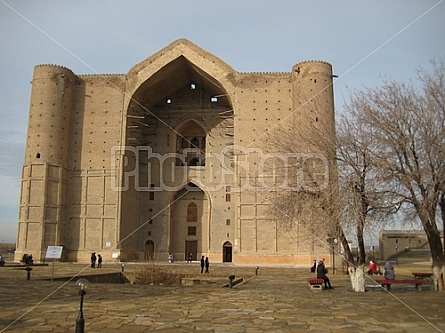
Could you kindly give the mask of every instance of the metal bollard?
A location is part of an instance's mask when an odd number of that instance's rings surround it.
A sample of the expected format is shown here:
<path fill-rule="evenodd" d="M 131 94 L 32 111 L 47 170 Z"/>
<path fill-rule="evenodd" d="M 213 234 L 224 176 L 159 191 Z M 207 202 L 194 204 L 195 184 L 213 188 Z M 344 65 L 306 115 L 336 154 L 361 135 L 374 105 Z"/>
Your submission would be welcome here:
<path fill-rule="evenodd" d="M 30 273 L 32 270 L 32 268 L 28 266 L 27 266 L 25 270 L 27 271 L 27 280 L 30 280 Z"/>
<path fill-rule="evenodd" d="M 258 275 L 258 272 L 259 266 L 256 266 L 255 269 L 255 275 Z"/>
<path fill-rule="evenodd" d="M 232 275 L 228 277 L 229 281 L 229 288 L 232 288 L 233 284 L 233 280 L 235 279 L 235 275 Z"/>

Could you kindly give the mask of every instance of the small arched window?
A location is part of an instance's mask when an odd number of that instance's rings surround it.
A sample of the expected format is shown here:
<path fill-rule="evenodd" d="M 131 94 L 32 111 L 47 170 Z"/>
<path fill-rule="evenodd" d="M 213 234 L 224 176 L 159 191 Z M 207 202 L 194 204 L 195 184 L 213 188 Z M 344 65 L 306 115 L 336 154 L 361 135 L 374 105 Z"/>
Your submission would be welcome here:
<path fill-rule="evenodd" d="M 187 222 L 197 222 L 198 220 L 198 207 L 196 203 L 192 202 L 187 205 Z"/>
<path fill-rule="evenodd" d="M 36 158 L 40 158 L 41 156 L 40 152 L 39 154 L 38 152 L 36 155 Z"/>

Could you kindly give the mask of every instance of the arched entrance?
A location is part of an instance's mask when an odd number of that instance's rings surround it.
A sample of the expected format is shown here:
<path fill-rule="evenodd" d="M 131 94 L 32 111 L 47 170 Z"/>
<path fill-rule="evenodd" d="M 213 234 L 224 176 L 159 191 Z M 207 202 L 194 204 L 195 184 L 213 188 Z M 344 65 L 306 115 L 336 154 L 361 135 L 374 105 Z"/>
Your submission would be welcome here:
<path fill-rule="evenodd" d="M 188 183 L 184 188 L 175 193 L 172 199 L 173 203 L 171 211 L 170 222 L 170 241 L 169 252 L 174 253 L 176 258 L 182 258 L 186 261 L 191 253 L 191 260 L 197 260 L 198 256 L 208 251 L 209 243 L 208 245 L 209 223 L 208 198 L 204 191 L 193 183 Z"/>
<path fill-rule="evenodd" d="M 228 241 L 223 244 L 223 262 L 232 262 L 232 244 Z"/>
<path fill-rule="evenodd" d="M 144 259 L 147 260 L 152 261 L 154 258 L 154 242 L 150 240 L 148 240 L 145 242 L 144 255 Z"/>

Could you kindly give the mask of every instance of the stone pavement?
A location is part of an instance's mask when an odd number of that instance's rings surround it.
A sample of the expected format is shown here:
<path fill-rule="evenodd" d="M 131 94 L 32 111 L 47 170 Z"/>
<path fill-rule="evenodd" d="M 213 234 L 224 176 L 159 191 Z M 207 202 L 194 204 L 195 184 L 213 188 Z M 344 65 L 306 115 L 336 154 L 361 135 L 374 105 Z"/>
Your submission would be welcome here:
<path fill-rule="evenodd" d="M 346 275 L 331 275 L 330 280 L 335 289 L 319 291 L 309 289 L 305 279 L 312 275 L 307 268 L 260 267 L 256 276 L 254 267 L 240 267 L 227 264 L 213 264 L 207 276 L 213 278 L 214 283 L 189 286 L 174 287 L 127 284 L 92 283 L 85 296 L 84 305 L 85 332 L 202 332 L 312 332 L 391 332 L 436 333 L 445 331 L 445 294 L 435 292 L 431 286 L 426 286 L 423 291 L 417 292 L 413 286 L 393 286 L 390 293 L 375 285 L 370 278 L 367 283 L 367 292 L 355 293 L 350 290 L 350 283 Z M 79 296 L 75 287 L 76 278 L 69 282 L 55 280 L 51 282 L 52 266 L 34 266 L 29 282 L 23 267 L 0 267 L 0 332 L 74 332 L 79 308 Z M 100 272 L 105 273 L 120 272 L 120 265 L 106 265 L 101 269 L 90 269 L 87 264 L 55 263 L 54 277 L 81 275 Z M 199 275 L 199 263 L 175 263 L 169 266 L 179 272 Z M 231 274 L 245 277 L 248 281 L 231 289 L 221 287 Z M 140 270 L 140 264 L 126 264 L 125 273 Z"/>

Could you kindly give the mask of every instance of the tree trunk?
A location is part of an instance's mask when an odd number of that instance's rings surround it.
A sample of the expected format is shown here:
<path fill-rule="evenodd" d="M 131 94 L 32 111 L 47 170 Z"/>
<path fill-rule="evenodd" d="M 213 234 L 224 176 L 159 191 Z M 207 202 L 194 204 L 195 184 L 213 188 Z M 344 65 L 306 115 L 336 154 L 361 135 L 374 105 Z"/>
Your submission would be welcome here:
<path fill-rule="evenodd" d="M 440 232 L 437 228 L 435 223 L 431 223 L 426 214 L 421 215 L 419 212 L 419 215 L 423 224 L 425 233 L 426 233 L 429 243 L 432 260 L 432 265 L 433 279 L 436 291 L 445 291 L 445 283 L 444 279 L 445 273 L 444 271 L 445 263 L 444 249 L 442 245 L 442 241 L 440 236 Z"/>
<path fill-rule="evenodd" d="M 443 249 L 441 241 L 439 232 L 437 230 L 437 235 L 431 237 L 428 235 L 432 258 L 433 258 L 432 265 L 433 279 L 436 291 L 440 291 L 445 292 L 445 269 L 443 253 Z"/>
<path fill-rule="evenodd" d="M 349 263 L 349 265 L 352 265 L 354 263 L 354 259 L 346 237 L 342 228 L 339 225 L 338 231 L 338 235 L 340 242 L 342 245 L 344 252 L 344 259 L 346 259 Z"/>
<path fill-rule="evenodd" d="M 357 267 L 365 264 L 366 260 L 365 246 L 364 239 L 364 226 L 366 218 L 366 215 L 363 215 L 363 214 L 358 217 L 357 230 L 358 253 Z"/>
<path fill-rule="evenodd" d="M 433 279 L 435 287 L 437 291 L 445 291 L 445 263 L 444 261 L 442 267 L 441 268 L 440 264 L 435 265 L 433 260 L 433 265 L 432 269 L 433 273 Z M 439 204 L 441 210 L 442 226 L 442 227 L 445 233 L 445 196 L 443 192 L 440 197 Z M 441 249 L 444 253 L 444 258 L 445 256 L 445 249 Z M 439 243 L 440 241 L 440 233 L 439 235 Z"/>
<path fill-rule="evenodd" d="M 433 280 L 436 291 L 445 291 L 444 279 L 445 275 L 445 265 L 439 266 L 440 265 L 436 266 L 433 265 L 432 269 L 433 275 Z"/>
<path fill-rule="evenodd" d="M 364 292 L 365 290 L 365 282 L 364 265 L 362 264 L 355 267 L 351 266 L 348 269 L 351 281 L 351 285 L 353 290 L 356 292 Z"/>

